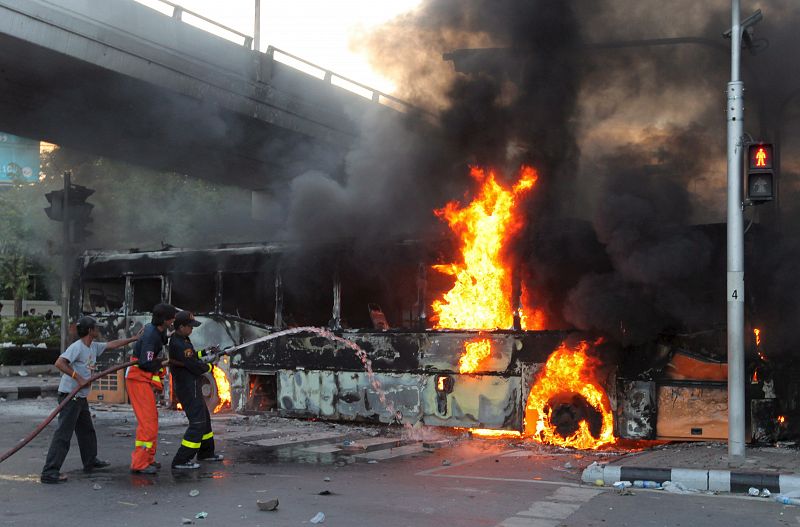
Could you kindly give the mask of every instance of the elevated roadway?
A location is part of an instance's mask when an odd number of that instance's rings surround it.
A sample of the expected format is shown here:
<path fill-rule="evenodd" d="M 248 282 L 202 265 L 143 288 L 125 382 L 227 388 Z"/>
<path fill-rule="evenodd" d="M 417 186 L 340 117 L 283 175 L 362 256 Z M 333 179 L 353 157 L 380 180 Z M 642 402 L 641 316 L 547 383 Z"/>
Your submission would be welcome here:
<path fill-rule="evenodd" d="M 277 178 L 291 177 L 309 168 L 335 170 L 359 131 L 358 117 L 371 112 L 383 112 L 387 118 L 399 119 L 398 101 L 376 91 L 360 87 L 366 98 L 335 85 L 336 75 L 317 68 L 319 78 L 284 64 L 274 48 L 263 53 L 250 49 L 252 38 L 232 32 L 241 42 L 234 42 L 183 22 L 179 7 L 169 16 L 131 0 L 0 0 L 0 130 L 139 164 L 258 190 Z"/>

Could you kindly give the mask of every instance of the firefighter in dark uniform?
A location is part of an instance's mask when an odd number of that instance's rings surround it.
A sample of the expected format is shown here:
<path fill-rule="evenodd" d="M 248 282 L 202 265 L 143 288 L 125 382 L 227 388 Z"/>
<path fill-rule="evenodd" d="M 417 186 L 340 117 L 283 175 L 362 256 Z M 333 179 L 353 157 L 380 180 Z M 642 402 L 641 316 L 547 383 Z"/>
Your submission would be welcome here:
<path fill-rule="evenodd" d="M 169 341 L 170 370 L 172 375 L 173 389 L 189 421 L 188 427 L 172 462 L 172 469 L 196 469 L 201 466 L 192 460 L 197 456 L 198 461 L 221 461 L 224 456 L 215 453 L 213 434 L 210 415 L 201 390 L 202 385 L 201 380 L 204 374 L 212 371 L 213 365 L 202 358 L 202 352 L 196 351 L 189 337 L 195 327 L 201 325 L 189 311 L 181 311 L 176 314 L 174 322 L 174 332 Z"/>

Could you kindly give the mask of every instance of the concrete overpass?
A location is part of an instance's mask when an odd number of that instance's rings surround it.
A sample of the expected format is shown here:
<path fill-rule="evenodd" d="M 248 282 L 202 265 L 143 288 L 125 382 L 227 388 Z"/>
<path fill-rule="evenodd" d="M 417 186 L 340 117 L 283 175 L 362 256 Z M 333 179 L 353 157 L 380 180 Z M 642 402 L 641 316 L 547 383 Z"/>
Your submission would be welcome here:
<path fill-rule="evenodd" d="M 384 112 L 387 118 L 399 118 L 398 100 L 361 86 L 368 99 L 334 85 L 336 74 L 319 70 L 320 79 L 279 62 L 273 49 L 264 54 L 250 49 L 252 38 L 234 33 L 241 43 L 230 41 L 180 21 L 181 10 L 175 6 L 171 17 L 130 0 L 0 0 L 0 130 L 139 164 L 258 190 L 277 178 L 291 177 L 309 168 L 335 169 L 358 132 L 357 117 L 371 111 Z"/>

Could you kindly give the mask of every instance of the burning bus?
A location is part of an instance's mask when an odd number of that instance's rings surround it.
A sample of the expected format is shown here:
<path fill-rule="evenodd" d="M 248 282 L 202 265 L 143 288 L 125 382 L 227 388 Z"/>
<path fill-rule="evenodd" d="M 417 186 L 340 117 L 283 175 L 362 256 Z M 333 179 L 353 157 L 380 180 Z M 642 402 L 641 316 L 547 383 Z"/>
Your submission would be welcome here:
<path fill-rule="evenodd" d="M 203 324 L 192 334 L 196 347 L 246 345 L 230 356 L 207 382 L 208 406 L 216 411 L 229 407 L 240 412 L 274 412 L 282 416 L 385 423 L 397 422 L 473 429 L 476 434 L 512 432 L 541 442 L 584 449 L 612 444 L 619 438 L 724 439 L 727 435 L 724 365 L 691 352 L 706 347 L 708 336 L 678 338 L 653 344 L 663 376 L 630 375 L 621 344 L 591 333 L 552 328 L 533 291 L 527 290 L 505 248 L 523 224 L 516 207 L 536 187 L 536 171 L 523 166 L 515 183 L 503 185 L 492 172 L 474 168 L 472 174 L 480 189 L 468 204 L 450 203 L 435 212 L 454 233 L 450 241 L 389 241 L 378 247 L 361 248 L 356 241 L 311 245 L 272 243 L 221 246 L 207 249 L 165 249 L 154 251 L 88 251 L 81 257 L 72 308 L 102 319 L 110 338 L 148 321 L 151 306 L 162 301 L 193 311 Z M 319 327 L 363 350 L 362 355 L 337 340 L 309 330 L 285 333 L 286 328 Z M 650 362 L 636 371 L 653 370 Z"/>

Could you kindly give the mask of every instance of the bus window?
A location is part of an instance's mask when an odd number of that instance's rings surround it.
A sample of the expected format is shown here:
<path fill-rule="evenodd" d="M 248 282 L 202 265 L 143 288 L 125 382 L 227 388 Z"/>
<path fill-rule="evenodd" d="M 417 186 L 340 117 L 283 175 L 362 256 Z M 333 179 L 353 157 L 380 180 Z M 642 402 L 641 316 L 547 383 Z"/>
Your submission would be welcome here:
<path fill-rule="evenodd" d="M 332 318 L 333 296 L 333 286 L 332 267 L 330 263 L 311 258 L 306 259 L 297 258 L 285 261 L 281 271 L 283 295 L 283 320 L 288 327 L 305 326 L 326 326 Z"/>
<path fill-rule="evenodd" d="M 224 273 L 222 277 L 222 312 L 231 315 L 272 325 L 274 321 L 275 311 L 275 272 L 246 272 L 244 273 Z"/>
<path fill-rule="evenodd" d="M 84 283 L 83 288 L 83 297 L 82 312 L 87 313 L 102 313 L 121 312 L 123 308 L 123 302 L 125 290 L 125 280 L 123 276 L 119 278 L 101 279 L 95 279 Z"/>
<path fill-rule="evenodd" d="M 162 279 L 159 277 L 151 278 L 137 278 L 132 280 L 133 296 L 133 313 L 151 312 L 154 306 L 162 302 Z"/>
<path fill-rule="evenodd" d="M 175 274 L 171 275 L 171 303 L 178 308 L 192 311 L 198 313 L 206 313 L 214 311 L 215 286 L 215 275 L 210 273 L 198 274 L 186 274 Z"/>

